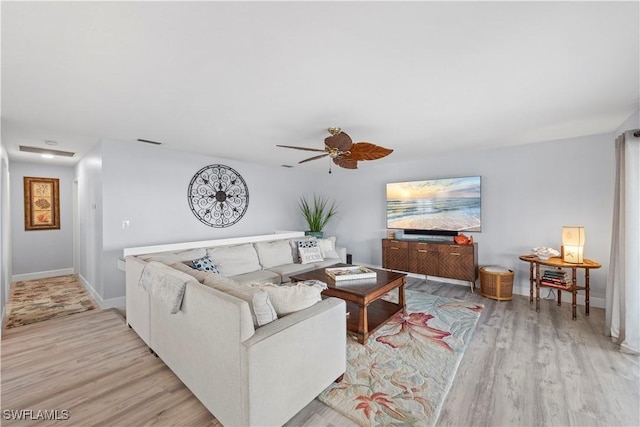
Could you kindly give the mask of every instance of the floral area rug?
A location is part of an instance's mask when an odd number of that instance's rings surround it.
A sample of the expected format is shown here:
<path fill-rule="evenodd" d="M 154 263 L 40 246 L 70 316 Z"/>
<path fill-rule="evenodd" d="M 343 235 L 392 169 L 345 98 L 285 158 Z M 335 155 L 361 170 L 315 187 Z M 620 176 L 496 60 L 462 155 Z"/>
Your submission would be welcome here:
<path fill-rule="evenodd" d="M 13 284 L 12 290 L 9 300 L 9 313 L 5 328 L 11 328 L 51 319 L 98 308 L 97 305 L 79 281 L 77 275 L 67 275 L 27 281 L 18 281 Z"/>
<path fill-rule="evenodd" d="M 483 309 L 483 305 L 432 295 L 424 292 L 407 290 L 405 294 L 406 313 L 397 315 L 368 339 L 364 346 L 351 338 L 347 338 L 347 369 L 343 380 L 323 392 L 318 399 L 362 426 L 433 426 L 437 421 L 441 407 L 448 392 L 464 352 Z"/>

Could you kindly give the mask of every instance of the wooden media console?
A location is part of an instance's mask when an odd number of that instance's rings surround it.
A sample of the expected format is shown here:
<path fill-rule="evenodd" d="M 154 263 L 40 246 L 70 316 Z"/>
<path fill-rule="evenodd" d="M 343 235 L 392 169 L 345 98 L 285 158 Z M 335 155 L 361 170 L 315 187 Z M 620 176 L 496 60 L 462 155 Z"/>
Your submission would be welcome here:
<path fill-rule="evenodd" d="M 477 243 L 470 245 L 459 245 L 452 242 L 409 240 L 382 239 L 382 264 L 383 268 L 431 276 L 454 279 L 470 282 L 472 291 L 475 287 L 475 283 L 478 277 L 478 248 Z"/>

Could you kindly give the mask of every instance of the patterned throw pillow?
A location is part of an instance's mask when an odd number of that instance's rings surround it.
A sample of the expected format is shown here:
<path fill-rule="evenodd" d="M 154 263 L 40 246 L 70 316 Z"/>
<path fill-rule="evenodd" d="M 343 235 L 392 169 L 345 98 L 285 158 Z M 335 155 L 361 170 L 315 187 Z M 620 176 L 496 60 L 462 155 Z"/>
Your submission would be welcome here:
<path fill-rule="evenodd" d="M 215 273 L 219 275 L 219 271 L 213 261 L 209 256 L 205 256 L 205 257 L 197 259 L 192 261 L 191 267 L 197 270 Z"/>
<path fill-rule="evenodd" d="M 310 240 L 306 241 L 298 241 L 298 250 L 300 258 L 302 264 L 306 264 L 315 262 L 319 262 L 323 261 L 322 253 L 320 247 L 319 248 L 316 240 Z"/>

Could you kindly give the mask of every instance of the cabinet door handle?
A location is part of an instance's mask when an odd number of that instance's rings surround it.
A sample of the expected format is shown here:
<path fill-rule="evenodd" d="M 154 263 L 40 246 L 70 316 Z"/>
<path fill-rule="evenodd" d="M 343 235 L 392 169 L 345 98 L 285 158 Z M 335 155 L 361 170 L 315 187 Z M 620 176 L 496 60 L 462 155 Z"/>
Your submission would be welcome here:
<path fill-rule="evenodd" d="M 422 253 L 426 253 L 429 251 L 425 250 L 417 250 L 417 252 Z"/>
<path fill-rule="evenodd" d="M 396 247 L 390 247 L 391 250 L 397 250 L 400 248 Z"/>
<path fill-rule="evenodd" d="M 459 256 L 462 254 L 458 253 L 451 253 L 448 255 Z"/>

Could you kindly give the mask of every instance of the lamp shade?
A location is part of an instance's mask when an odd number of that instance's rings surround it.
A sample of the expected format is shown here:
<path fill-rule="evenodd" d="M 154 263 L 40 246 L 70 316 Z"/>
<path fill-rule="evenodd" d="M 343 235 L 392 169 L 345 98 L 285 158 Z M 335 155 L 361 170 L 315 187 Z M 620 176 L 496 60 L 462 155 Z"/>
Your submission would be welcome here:
<path fill-rule="evenodd" d="M 585 236 L 584 227 L 580 226 L 563 226 L 562 238 L 563 248 L 563 261 L 570 263 L 583 263 L 584 259 L 583 256 L 585 240 Z"/>

